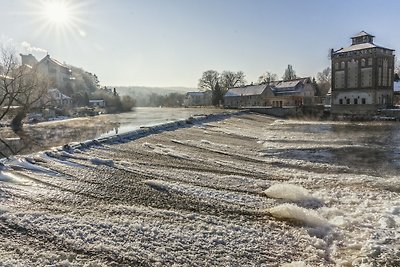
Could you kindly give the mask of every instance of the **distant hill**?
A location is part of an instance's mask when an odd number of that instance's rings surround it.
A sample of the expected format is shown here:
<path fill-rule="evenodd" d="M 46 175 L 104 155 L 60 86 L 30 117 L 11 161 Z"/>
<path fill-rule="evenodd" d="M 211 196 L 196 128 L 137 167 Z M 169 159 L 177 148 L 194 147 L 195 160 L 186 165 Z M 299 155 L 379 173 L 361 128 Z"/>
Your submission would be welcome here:
<path fill-rule="evenodd" d="M 158 96 L 164 96 L 172 94 L 185 94 L 191 91 L 198 91 L 198 88 L 176 87 L 155 87 L 133 86 L 115 86 L 116 90 L 120 96 L 128 95 L 135 99 L 138 106 L 152 106 L 152 100 Z"/>

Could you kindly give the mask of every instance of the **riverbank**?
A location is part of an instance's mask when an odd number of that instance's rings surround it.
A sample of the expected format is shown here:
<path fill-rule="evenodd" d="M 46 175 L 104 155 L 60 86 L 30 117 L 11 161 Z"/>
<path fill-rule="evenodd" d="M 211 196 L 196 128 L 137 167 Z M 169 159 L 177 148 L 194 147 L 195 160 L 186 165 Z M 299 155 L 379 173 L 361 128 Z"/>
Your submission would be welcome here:
<path fill-rule="evenodd" d="M 226 112 L 237 112 L 227 110 L 208 108 L 138 108 L 133 112 L 114 114 L 106 114 L 93 117 L 89 117 L 73 118 L 65 120 L 43 122 L 35 124 L 26 124 L 21 132 L 15 133 L 10 128 L 6 127 L 0 128 L 0 157 L 10 156 L 16 154 L 26 154 L 44 150 L 73 142 L 85 142 L 83 141 L 112 136 L 118 134 L 123 134 L 145 127 L 152 126 L 174 121 L 183 120 L 191 117 L 195 117 L 203 115 L 216 114 Z"/>
<path fill-rule="evenodd" d="M 52 265 L 80 266 L 86 264 L 105 266 L 119 265 L 142 266 L 205 266 L 280 266 L 296 262 L 314 266 L 359 266 L 363 264 L 381 266 L 399 266 L 400 236 L 400 186 L 397 176 L 400 160 L 394 147 L 400 142 L 394 125 L 384 124 L 282 120 L 252 113 L 171 123 L 164 127 L 139 129 L 138 132 L 84 144 L 78 144 L 62 149 L 9 160 L 1 167 L 0 188 L 0 265 L 32 266 Z M 383 140 L 391 139 L 389 143 L 377 142 L 378 135 Z"/>

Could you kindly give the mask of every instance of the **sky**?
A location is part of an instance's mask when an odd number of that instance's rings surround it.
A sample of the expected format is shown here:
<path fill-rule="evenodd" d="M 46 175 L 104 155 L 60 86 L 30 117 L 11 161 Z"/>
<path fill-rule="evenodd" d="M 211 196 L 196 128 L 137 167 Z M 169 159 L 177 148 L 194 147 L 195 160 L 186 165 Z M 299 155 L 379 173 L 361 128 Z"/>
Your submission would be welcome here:
<path fill-rule="evenodd" d="M 52 58 L 84 69 L 97 75 L 102 85 L 168 87 L 179 86 L 196 88 L 203 72 L 211 69 L 220 72 L 227 70 L 244 72 L 248 83 L 257 82 L 259 76 L 266 71 L 282 76 L 288 64 L 292 65 L 298 77 L 312 77 L 330 65 L 329 52 L 331 48 L 337 49 L 349 46 L 351 36 L 363 30 L 376 36 L 374 43 L 400 51 L 400 34 L 395 34 L 399 20 L 400 1 L 396 0 L 229 0 L 31 0 L 0 0 L 0 42 L 3 46 L 12 47 L 19 53 L 31 53 L 40 59 L 48 53 Z"/>

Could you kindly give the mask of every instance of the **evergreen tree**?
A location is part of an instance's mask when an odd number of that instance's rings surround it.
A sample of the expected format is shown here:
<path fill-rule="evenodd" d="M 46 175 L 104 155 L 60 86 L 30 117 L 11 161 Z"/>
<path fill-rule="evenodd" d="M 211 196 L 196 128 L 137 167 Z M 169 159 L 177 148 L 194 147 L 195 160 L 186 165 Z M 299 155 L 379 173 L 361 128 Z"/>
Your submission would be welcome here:
<path fill-rule="evenodd" d="M 218 81 L 217 80 L 214 90 L 212 92 L 212 104 L 215 106 L 219 106 L 220 102 L 224 101 L 223 100 L 223 93 Z"/>
<path fill-rule="evenodd" d="M 292 65 L 289 64 L 282 78 L 284 79 L 282 80 L 292 80 L 297 78 L 296 74 L 292 66 Z"/>

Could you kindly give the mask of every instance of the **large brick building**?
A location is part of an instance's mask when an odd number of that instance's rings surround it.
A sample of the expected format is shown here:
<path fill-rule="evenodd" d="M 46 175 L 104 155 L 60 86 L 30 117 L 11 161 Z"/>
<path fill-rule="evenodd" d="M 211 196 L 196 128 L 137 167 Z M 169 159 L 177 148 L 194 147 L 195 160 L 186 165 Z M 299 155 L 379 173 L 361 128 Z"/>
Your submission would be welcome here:
<path fill-rule="evenodd" d="M 387 108 L 393 104 L 393 89 L 394 57 L 394 50 L 373 44 L 373 36 L 363 31 L 350 38 L 353 40 L 351 46 L 331 52 L 332 70 L 332 108 L 331 110 L 333 114 L 372 114 L 381 108 Z"/>

